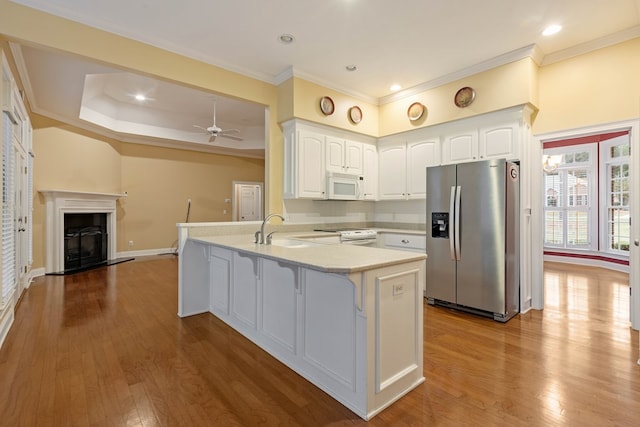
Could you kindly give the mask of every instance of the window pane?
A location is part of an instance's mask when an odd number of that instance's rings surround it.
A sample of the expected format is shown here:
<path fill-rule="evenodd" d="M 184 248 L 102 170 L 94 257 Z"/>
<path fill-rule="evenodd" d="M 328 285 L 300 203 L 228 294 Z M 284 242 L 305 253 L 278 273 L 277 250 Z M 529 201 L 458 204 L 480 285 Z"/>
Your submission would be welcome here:
<path fill-rule="evenodd" d="M 581 152 L 579 153 L 575 153 L 574 157 L 574 161 L 577 162 L 588 162 L 589 160 L 589 153 L 587 152 Z"/>
<path fill-rule="evenodd" d="M 584 246 L 589 244 L 589 229 L 588 212 L 582 211 L 577 211 L 567 211 L 567 246 Z"/>
<path fill-rule="evenodd" d="M 608 239 L 609 249 L 620 251 L 629 251 L 630 234 L 629 215 L 628 209 L 608 209 Z"/>
<path fill-rule="evenodd" d="M 558 207 L 561 194 L 561 183 L 560 178 L 558 172 L 554 172 L 545 174 L 545 207 Z"/>
<path fill-rule="evenodd" d="M 558 211 L 545 211 L 545 244 L 554 245 L 563 245 L 563 225 L 562 212 Z"/>
<path fill-rule="evenodd" d="M 579 169 L 581 170 L 573 170 L 567 171 L 567 182 L 568 194 L 567 205 L 568 207 L 579 206 L 589 206 L 588 195 L 588 174 L 586 170 Z"/>
<path fill-rule="evenodd" d="M 628 156 L 630 155 L 629 144 L 625 143 L 626 144 L 622 144 L 611 147 L 610 152 L 610 157 L 613 158 Z"/>

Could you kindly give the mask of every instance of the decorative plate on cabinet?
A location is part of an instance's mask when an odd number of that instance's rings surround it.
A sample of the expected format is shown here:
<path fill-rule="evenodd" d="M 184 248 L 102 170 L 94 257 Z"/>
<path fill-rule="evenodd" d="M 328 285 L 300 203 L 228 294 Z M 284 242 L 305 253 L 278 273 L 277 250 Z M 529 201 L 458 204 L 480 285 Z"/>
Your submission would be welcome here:
<path fill-rule="evenodd" d="M 419 119 L 423 116 L 423 115 L 426 109 L 426 107 L 422 104 L 418 102 L 414 102 L 414 103 L 410 105 L 407 111 L 407 115 L 410 121 L 415 121 Z"/>
<path fill-rule="evenodd" d="M 325 115 L 329 115 L 333 114 L 334 110 L 334 105 L 333 101 L 330 97 L 326 96 L 325 96 L 320 99 L 320 108 L 323 114 Z"/>
<path fill-rule="evenodd" d="M 454 97 L 454 102 L 456 106 L 460 108 L 464 108 L 470 105 L 474 101 L 475 97 L 475 90 L 470 87 L 463 87 L 457 91 Z"/>
<path fill-rule="evenodd" d="M 361 122 L 362 118 L 362 113 L 361 109 L 357 106 L 354 106 L 349 109 L 349 119 L 350 119 L 352 123 L 357 124 Z"/>

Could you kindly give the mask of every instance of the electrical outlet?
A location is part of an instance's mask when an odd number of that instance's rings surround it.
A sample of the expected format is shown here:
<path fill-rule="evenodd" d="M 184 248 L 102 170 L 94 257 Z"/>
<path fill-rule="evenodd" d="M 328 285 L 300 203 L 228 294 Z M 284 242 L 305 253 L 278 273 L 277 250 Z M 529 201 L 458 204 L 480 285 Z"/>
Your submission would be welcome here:
<path fill-rule="evenodd" d="M 399 295 L 404 293 L 404 285 L 402 284 L 394 284 L 392 290 L 392 295 L 394 296 Z"/>
<path fill-rule="evenodd" d="M 131 240 L 128 242 L 128 246 L 130 247 L 133 247 L 134 246 L 134 242 L 135 241 Z"/>

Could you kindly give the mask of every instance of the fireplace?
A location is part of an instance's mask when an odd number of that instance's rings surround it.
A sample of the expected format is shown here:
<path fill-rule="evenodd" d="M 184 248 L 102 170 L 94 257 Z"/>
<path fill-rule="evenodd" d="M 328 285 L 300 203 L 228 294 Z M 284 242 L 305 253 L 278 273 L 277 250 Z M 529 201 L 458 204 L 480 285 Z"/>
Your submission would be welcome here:
<path fill-rule="evenodd" d="M 87 263 L 107 264 L 116 260 L 116 199 L 126 196 L 122 194 L 84 192 L 64 190 L 40 190 L 45 199 L 46 216 L 45 229 L 45 274 L 58 274 L 73 270 L 88 268 Z"/>
<path fill-rule="evenodd" d="M 103 213 L 69 213 L 64 215 L 64 272 L 86 269 L 106 264 L 108 260 L 107 254 L 108 252 L 107 214 Z"/>

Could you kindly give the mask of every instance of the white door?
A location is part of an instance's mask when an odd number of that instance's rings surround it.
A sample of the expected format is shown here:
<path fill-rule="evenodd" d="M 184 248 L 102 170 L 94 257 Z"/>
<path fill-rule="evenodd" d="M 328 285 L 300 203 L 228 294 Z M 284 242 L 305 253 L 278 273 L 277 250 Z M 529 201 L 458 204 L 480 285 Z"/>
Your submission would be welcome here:
<path fill-rule="evenodd" d="M 14 231 L 15 253 L 15 273 L 17 288 L 16 296 L 20 296 L 26 284 L 26 276 L 28 261 L 28 247 L 27 216 L 28 204 L 26 198 L 28 185 L 27 178 L 27 160 L 23 148 L 14 142 L 14 175 L 15 179 L 14 186 L 15 191 L 14 196 Z"/>
<path fill-rule="evenodd" d="M 234 221 L 255 221 L 262 220 L 262 183 L 234 183 Z"/>

